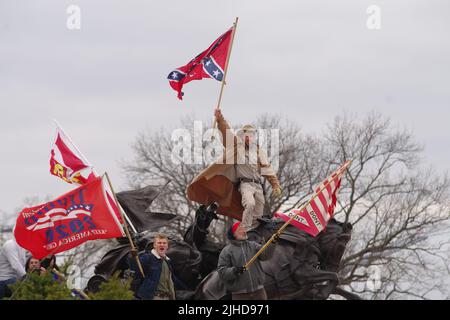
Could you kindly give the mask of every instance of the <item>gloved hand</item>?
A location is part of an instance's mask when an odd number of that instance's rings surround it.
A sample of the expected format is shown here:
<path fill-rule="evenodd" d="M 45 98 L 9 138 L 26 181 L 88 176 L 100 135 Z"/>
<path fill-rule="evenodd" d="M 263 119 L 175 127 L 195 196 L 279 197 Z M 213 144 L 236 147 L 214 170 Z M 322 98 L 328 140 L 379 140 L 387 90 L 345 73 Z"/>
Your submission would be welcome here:
<path fill-rule="evenodd" d="M 277 188 L 273 189 L 272 193 L 273 197 L 278 199 L 279 198 L 281 197 L 282 193 L 282 191 L 280 187 L 275 187 Z"/>
<path fill-rule="evenodd" d="M 280 236 L 279 234 L 275 234 L 275 235 L 272 242 L 274 244 L 277 242 Z"/>
<path fill-rule="evenodd" d="M 223 118 L 223 116 L 221 112 L 221 109 L 217 108 L 216 108 L 214 112 L 215 116 L 215 117 L 217 121 Z"/>
<path fill-rule="evenodd" d="M 247 269 L 243 266 L 239 267 L 235 267 L 234 266 L 233 271 L 236 275 L 240 275 L 243 274 L 246 270 Z"/>

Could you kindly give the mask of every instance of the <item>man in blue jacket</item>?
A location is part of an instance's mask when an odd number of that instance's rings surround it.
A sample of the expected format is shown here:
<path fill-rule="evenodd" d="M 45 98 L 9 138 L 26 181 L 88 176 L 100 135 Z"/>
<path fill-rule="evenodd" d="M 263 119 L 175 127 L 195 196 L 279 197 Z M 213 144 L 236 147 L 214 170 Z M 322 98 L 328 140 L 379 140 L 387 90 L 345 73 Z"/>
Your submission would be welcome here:
<path fill-rule="evenodd" d="M 170 259 L 166 254 L 169 246 L 169 241 L 167 237 L 162 234 L 155 235 L 152 252 L 146 252 L 140 255 L 139 256 L 145 276 L 142 280 L 142 276 L 137 267 L 134 259 L 130 259 L 130 265 L 136 276 L 136 280 L 140 281 L 140 285 L 137 287 L 136 296 L 137 298 L 147 300 L 175 300 L 175 287 L 180 288 L 185 288 L 185 286 L 174 274 Z"/>

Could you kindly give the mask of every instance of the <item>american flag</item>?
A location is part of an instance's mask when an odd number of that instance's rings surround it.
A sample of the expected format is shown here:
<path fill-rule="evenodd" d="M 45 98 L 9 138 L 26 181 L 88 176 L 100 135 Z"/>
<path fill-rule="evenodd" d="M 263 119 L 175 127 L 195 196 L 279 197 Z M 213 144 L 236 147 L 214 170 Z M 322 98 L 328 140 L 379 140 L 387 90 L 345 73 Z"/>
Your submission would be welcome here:
<path fill-rule="evenodd" d="M 306 232 L 315 237 L 323 230 L 324 230 L 329 220 L 333 217 L 337 199 L 337 195 L 341 185 L 342 176 L 352 161 L 346 161 L 343 165 L 330 176 L 322 182 L 322 184 L 316 189 L 314 194 L 306 205 L 299 209 L 294 209 L 286 213 L 278 212 L 274 215 L 286 221 L 292 220 L 289 222 L 294 226 Z"/>
<path fill-rule="evenodd" d="M 67 209 L 61 208 L 54 208 L 45 213 L 43 217 L 38 219 L 35 223 L 27 227 L 27 230 L 32 230 L 30 231 L 45 229 L 55 226 L 55 222 L 63 220 L 69 220 L 78 218 L 79 215 L 83 215 L 91 216 L 91 210 L 93 206 L 89 205 L 80 204 L 78 205 L 74 205 Z"/>

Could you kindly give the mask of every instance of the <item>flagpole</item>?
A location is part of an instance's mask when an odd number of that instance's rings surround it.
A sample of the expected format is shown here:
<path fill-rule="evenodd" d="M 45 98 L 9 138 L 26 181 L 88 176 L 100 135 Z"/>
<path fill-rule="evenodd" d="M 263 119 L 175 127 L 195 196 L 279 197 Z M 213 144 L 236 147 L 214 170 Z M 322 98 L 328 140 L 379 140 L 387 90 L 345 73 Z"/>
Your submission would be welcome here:
<path fill-rule="evenodd" d="M 142 265 L 141 264 L 138 256 L 138 252 L 129 232 L 126 220 L 124 216 L 124 212 L 122 208 L 119 204 L 118 200 L 113 188 L 111 181 L 107 172 L 105 172 L 105 175 L 112 192 L 114 198 L 117 206 L 118 206 L 120 213 L 124 222 L 124 227 L 126 234 L 127 237 L 130 243 L 131 251 L 132 254 L 135 258 L 139 269 L 143 277 L 145 277 L 145 276 Z"/>
<path fill-rule="evenodd" d="M 237 27 L 239 17 L 236 17 L 235 21 L 233 24 L 233 30 L 231 35 L 230 44 L 228 48 L 227 57 L 225 64 L 224 73 L 221 85 L 218 101 L 216 108 L 216 109 L 220 109 L 220 106 L 223 93 L 225 84 L 226 84 L 226 79 L 229 63 L 230 58 L 235 34 Z M 212 137 L 214 136 L 215 129 L 217 120 L 214 117 Z"/>
<path fill-rule="evenodd" d="M 287 221 L 283 224 L 277 232 L 273 234 L 263 247 L 261 247 L 259 251 L 244 265 L 244 269 L 248 269 L 248 268 L 267 248 L 275 239 L 280 236 L 280 235 L 287 227 L 296 216 L 300 213 L 314 200 L 319 196 L 319 195 L 334 179 L 330 180 L 321 187 L 305 205 L 303 205 L 300 209 L 296 210 L 295 214 Z M 343 173 L 349 167 L 352 162 L 352 159 L 348 163 L 338 170 L 337 176 Z"/>
<path fill-rule="evenodd" d="M 83 159 L 84 163 L 85 162 L 95 170 L 92 165 L 78 148 L 71 138 L 70 137 L 64 130 L 57 121 L 58 120 L 54 119 L 53 120 L 57 126 L 67 138 L 71 144 Z"/>
<path fill-rule="evenodd" d="M 91 167 L 94 174 L 94 175 L 98 177 L 99 175 L 95 168 L 78 148 L 71 138 L 60 125 L 55 118 L 53 120 L 57 126 L 75 149 L 82 158 L 82 160 L 86 163 Z M 130 226 L 136 234 L 138 233 L 135 227 L 132 223 L 128 216 L 124 213 L 125 218 Z M 120 203 L 118 203 L 118 206 L 121 207 Z"/>

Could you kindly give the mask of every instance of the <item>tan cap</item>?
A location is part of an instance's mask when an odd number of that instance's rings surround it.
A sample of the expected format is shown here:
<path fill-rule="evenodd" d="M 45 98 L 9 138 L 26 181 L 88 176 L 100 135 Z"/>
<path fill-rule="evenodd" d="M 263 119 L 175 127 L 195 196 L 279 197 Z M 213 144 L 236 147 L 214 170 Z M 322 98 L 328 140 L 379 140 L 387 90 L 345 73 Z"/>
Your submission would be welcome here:
<path fill-rule="evenodd" d="M 238 130 L 238 134 L 241 135 L 247 133 L 255 133 L 257 130 L 254 126 L 250 124 L 247 124 L 243 126 Z"/>
<path fill-rule="evenodd" d="M 256 131 L 256 129 L 253 125 L 249 124 L 245 124 L 247 125 L 244 125 L 241 129 L 245 131 Z"/>

